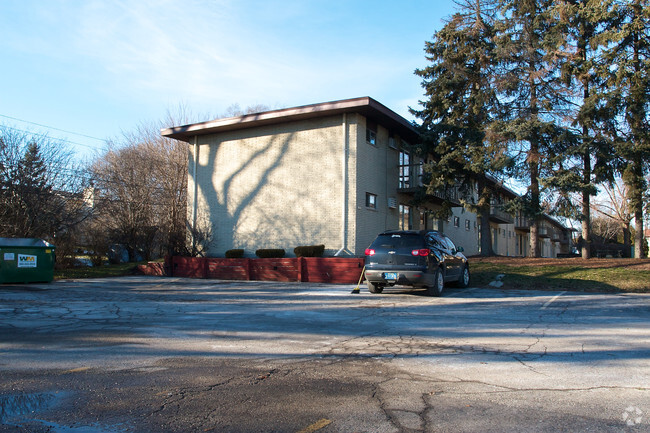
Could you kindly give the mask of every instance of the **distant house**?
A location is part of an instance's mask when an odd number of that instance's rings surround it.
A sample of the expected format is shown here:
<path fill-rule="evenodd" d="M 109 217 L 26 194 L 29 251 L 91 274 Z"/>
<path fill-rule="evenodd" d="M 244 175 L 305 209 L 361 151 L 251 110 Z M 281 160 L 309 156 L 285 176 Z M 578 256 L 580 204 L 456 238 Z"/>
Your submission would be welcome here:
<path fill-rule="evenodd" d="M 417 142 L 419 135 L 411 123 L 372 98 L 363 97 L 271 111 L 169 128 L 162 131 L 163 136 L 189 142 L 188 219 L 194 227 L 212 226 L 214 239 L 209 255 L 223 256 L 226 250 L 242 247 L 250 257 L 258 248 L 284 248 L 289 254 L 299 245 L 325 244 L 328 255 L 363 255 L 365 249 L 379 232 L 389 229 L 437 229 L 445 232 L 470 255 L 479 252 L 477 217 L 456 203 L 452 216 L 444 221 L 434 218 L 433 211 L 438 210 L 448 193 L 427 195 L 424 202 L 416 207 L 412 203 L 421 186 L 424 159 L 411 154 L 411 145 Z M 490 217 L 495 251 L 502 255 L 526 255 L 528 250 L 528 228 L 500 209 L 500 203 L 515 196 L 514 192 L 497 186 L 498 194 Z M 568 230 L 550 218 L 544 222 L 548 235 L 540 235 L 545 256 L 554 256 L 559 252 L 568 252 Z"/>

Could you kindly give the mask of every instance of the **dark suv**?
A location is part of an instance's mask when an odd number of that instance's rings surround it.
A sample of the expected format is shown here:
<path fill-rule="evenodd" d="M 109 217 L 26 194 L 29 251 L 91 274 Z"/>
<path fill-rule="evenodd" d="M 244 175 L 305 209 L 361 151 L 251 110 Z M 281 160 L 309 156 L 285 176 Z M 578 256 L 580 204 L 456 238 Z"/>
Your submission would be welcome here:
<path fill-rule="evenodd" d="M 453 242 L 443 233 L 436 231 L 388 231 L 380 234 L 365 252 L 365 274 L 369 291 L 373 293 L 381 293 L 384 287 L 398 284 L 426 288 L 429 295 L 440 296 L 445 283 L 454 282 L 463 287 L 468 287 L 470 279 L 469 263 L 467 259 L 462 253 L 464 248 L 455 246 Z"/>

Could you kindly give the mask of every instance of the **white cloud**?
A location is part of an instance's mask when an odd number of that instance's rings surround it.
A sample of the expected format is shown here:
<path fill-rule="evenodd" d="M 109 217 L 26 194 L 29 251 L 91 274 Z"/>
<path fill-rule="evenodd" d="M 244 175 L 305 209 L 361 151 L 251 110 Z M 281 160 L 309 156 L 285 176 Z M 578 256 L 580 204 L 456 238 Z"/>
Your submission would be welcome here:
<path fill-rule="evenodd" d="M 159 101 L 177 100 L 211 102 L 224 107 L 236 102 L 245 105 L 253 103 L 280 104 L 308 103 L 341 97 L 371 96 L 389 84 L 386 77 L 393 79 L 396 72 L 411 74 L 412 70 L 405 71 L 392 55 L 377 55 L 372 52 L 382 45 L 368 36 L 359 35 L 356 40 L 349 40 L 350 29 L 341 29 L 341 35 L 323 38 L 315 28 L 313 32 L 305 31 L 305 19 L 319 19 L 301 8 L 290 8 L 292 12 L 265 10 L 269 15 L 245 13 L 226 1 L 218 2 L 132 1 L 112 2 L 95 1 L 87 4 L 79 12 L 79 25 L 76 40 L 80 54 L 95 61 L 105 72 L 103 79 L 109 82 L 108 92 L 124 92 L 140 98 L 153 98 Z M 301 31 L 295 31 L 287 26 L 292 20 Z"/>
<path fill-rule="evenodd" d="M 8 54 L 5 58 L 21 68 L 12 70 L 17 82 L 14 99 L 4 102 L 13 109 L 20 104 L 29 112 L 55 113 L 55 119 L 23 117 L 72 130 L 82 123 L 91 135 L 111 136 L 142 121 L 162 118 L 166 110 L 182 102 L 191 112 L 219 114 L 234 102 L 244 107 L 261 103 L 275 108 L 361 96 L 372 96 L 404 116 L 408 116 L 407 106 L 420 97 L 419 79 L 411 73 L 424 62 L 422 32 L 429 36 L 436 29 L 427 27 L 438 20 L 425 17 L 440 8 L 424 0 L 402 3 L 387 0 L 350 2 L 342 0 L 294 0 L 272 1 L 226 0 L 47 0 L 21 0 L 11 4 L 11 18 L 0 15 L 0 47 Z M 418 21 L 424 29 L 420 34 L 412 32 Z M 65 117 L 69 125 L 58 124 Z"/>

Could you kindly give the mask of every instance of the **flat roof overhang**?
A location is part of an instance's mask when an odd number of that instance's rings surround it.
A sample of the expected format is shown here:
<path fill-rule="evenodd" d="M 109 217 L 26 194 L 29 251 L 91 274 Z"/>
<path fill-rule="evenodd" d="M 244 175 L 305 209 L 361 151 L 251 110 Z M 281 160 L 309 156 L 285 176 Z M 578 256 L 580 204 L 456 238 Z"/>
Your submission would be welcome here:
<path fill-rule="evenodd" d="M 274 124 L 291 122 L 299 120 L 310 119 L 346 113 L 358 113 L 373 121 L 410 142 L 417 142 L 419 135 L 412 123 L 375 100 L 369 97 L 356 98 L 302 106 L 256 113 L 168 128 L 161 130 L 163 136 L 191 143 L 193 137 Z"/>

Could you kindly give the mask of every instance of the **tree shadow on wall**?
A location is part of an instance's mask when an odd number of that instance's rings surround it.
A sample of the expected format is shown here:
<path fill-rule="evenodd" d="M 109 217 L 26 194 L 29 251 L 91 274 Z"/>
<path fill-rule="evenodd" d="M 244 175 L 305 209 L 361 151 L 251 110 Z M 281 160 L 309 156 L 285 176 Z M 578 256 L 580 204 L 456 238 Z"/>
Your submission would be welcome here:
<path fill-rule="evenodd" d="M 197 174 L 199 203 L 198 216 L 216 226 L 214 230 L 215 236 L 212 243 L 211 255 L 220 255 L 230 248 L 244 248 L 248 256 L 258 248 L 278 248 L 277 241 L 281 240 L 283 246 L 296 246 L 308 243 L 322 243 L 326 234 L 322 225 L 300 218 L 295 215 L 314 215 L 318 219 L 320 211 L 311 200 L 313 193 L 309 187 L 287 177 L 278 177 L 280 170 L 287 171 L 286 159 L 294 140 L 296 132 L 283 134 L 263 135 L 263 139 L 253 141 L 255 148 L 245 142 L 236 143 L 242 146 L 237 155 L 237 161 L 229 160 L 227 166 L 219 166 L 220 161 L 228 160 L 229 155 L 220 152 L 232 152 L 231 144 L 218 143 L 200 146 L 200 153 L 207 151 L 207 161 L 199 155 L 200 166 Z M 317 146 L 300 146 L 301 161 L 318 161 L 321 156 Z M 316 170 L 314 166 L 306 164 L 296 166 L 295 170 Z M 294 160 L 289 162 L 295 165 L 295 151 L 291 156 Z M 249 134 L 246 138 L 252 138 L 254 134 Z"/>

